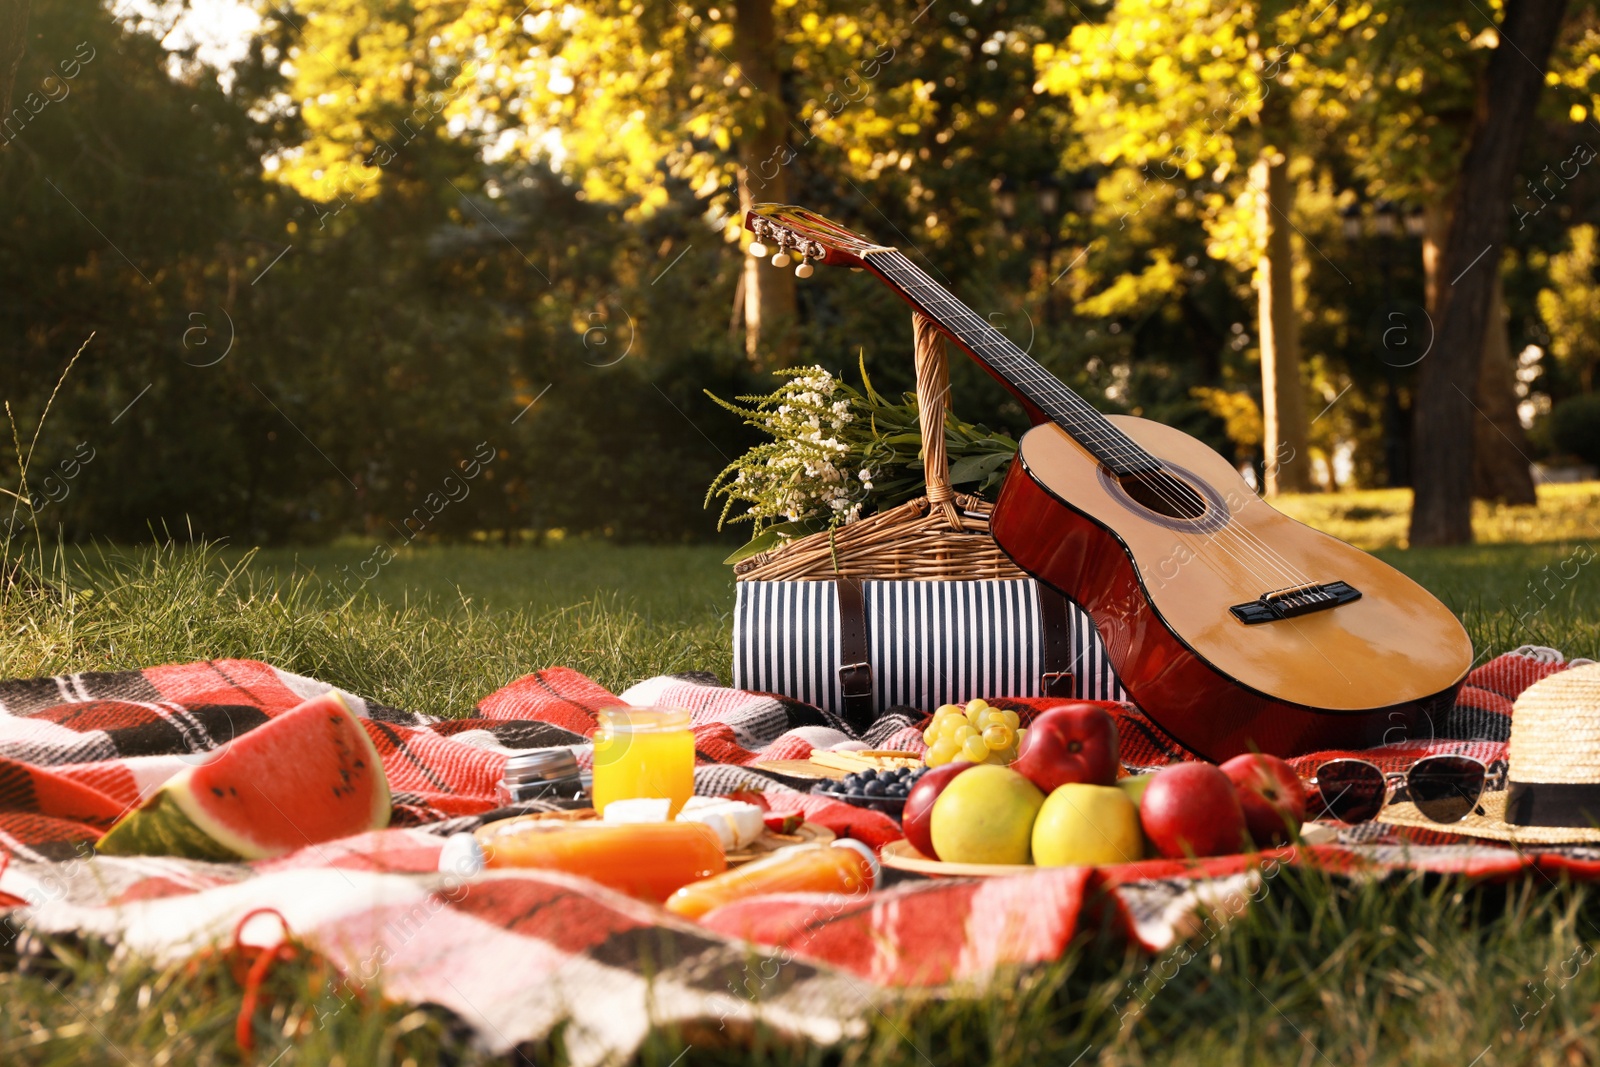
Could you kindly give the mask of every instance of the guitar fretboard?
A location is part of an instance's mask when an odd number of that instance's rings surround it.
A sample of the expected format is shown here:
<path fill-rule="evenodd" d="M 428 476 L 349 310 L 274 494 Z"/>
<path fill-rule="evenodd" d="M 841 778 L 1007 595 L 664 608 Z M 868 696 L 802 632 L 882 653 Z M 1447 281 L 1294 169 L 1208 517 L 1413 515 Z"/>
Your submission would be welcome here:
<path fill-rule="evenodd" d="M 869 266 L 1030 404 L 1039 409 L 1119 477 L 1160 470 L 1160 462 L 1114 426 L 1105 416 L 896 250 L 868 252 L 863 257 Z"/>

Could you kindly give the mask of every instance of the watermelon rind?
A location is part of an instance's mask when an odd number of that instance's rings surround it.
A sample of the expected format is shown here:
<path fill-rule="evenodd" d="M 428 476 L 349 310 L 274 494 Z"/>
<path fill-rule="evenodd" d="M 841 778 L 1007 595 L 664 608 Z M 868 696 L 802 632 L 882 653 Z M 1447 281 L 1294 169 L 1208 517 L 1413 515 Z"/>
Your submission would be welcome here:
<path fill-rule="evenodd" d="M 96 843 L 96 852 L 105 855 L 161 855 L 222 862 L 236 862 L 246 857 L 241 853 L 232 851 L 195 824 L 179 805 L 172 802 L 172 796 L 165 787 L 150 798 L 145 805 L 124 816 Z"/>
<path fill-rule="evenodd" d="M 143 806 L 123 817 L 96 845 L 98 851 L 110 854 L 169 855 L 223 861 L 268 859 L 292 850 L 260 842 L 213 817 L 198 797 L 193 780 L 205 765 L 187 768 L 167 781 Z M 373 776 L 372 812 L 361 831 L 387 827 L 391 813 L 391 795 L 379 753 L 357 718 L 338 692 L 329 692 L 285 713 L 289 715 L 315 702 L 319 711 L 335 710 L 350 719 L 350 735 L 365 749 L 366 763 Z M 274 803 L 264 789 L 260 795 L 265 802 Z"/>

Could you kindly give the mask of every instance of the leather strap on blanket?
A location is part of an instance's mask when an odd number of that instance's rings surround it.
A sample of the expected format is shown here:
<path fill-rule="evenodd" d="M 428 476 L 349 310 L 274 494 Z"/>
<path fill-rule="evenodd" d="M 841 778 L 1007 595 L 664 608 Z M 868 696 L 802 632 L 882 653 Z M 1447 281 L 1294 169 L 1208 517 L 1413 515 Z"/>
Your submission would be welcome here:
<path fill-rule="evenodd" d="M 875 680 L 871 658 L 867 616 L 862 580 L 842 577 L 836 580 L 840 640 L 838 673 L 845 717 L 852 729 L 863 731 L 874 721 Z M 1041 623 L 1041 665 L 1040 696 L 1054 698 L 1070 697 L 1074 691 L 1074 661 L 1069 600 L 1052 587 L 1039 582 L 1037 586 Z"/>
<path fill-rule="evenodd" d="M 1047 697 L 1068 697 L 1074 693 L 1074 666 L 1070 612 L 1070 604 L 1066 597 L 1050 586 L 1039 581 L 1037 587 L 1040 610 L 1042 635 L 1042 668 L 1040 695 Z"/>
<path fill-rule="evenodd" d="M 838 672 L 846 721 L 856 730 L 863 732 L 872 721 L 874 713 L 874 677 L 871 663 L 864 595 L 861 580 L 841 577 L 835 582 L 840 620 L 840 663 Z"/>

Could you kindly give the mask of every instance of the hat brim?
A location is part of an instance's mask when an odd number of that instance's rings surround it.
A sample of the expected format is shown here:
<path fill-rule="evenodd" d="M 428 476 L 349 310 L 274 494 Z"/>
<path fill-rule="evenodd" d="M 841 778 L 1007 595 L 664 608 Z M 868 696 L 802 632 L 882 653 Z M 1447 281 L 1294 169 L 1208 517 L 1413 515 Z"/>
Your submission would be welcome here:
<path fill-rule="evenodd" d="M 1485 792 L 1478 805 L 1483 814 L 1471 813 L 1456 823 L 1439 823 L 1427 818 L 1411 802 L 1398 802 L 1386 807 L 1376 821 L 1389 824 L 1533 846 L 1600 843 L 1600 828 L 1518 825 L 1507 823 L 1504 819 L 1507 795 L 1506 791 Z"/>

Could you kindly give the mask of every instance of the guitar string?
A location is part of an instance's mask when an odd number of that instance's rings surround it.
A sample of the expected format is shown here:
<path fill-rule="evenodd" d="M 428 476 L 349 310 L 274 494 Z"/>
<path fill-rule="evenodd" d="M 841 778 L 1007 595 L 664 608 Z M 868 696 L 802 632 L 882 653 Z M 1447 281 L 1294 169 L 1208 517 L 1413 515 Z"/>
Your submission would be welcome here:
<path fill-rule="evenodd" d="M 1249 545 L 1241 541 L 1237 546 L 1241 552 L 1257 557 L 1253 563 L 1232 550 L 1228 544 L 1218 538 L 1212 538 L 1196 545 L 1197 535 L 1190 531 L 1174 531 L 1178 536 L 1181 544 L 1186 539 L 1190 541 L 1193 556 L 1205 560 L 1204 547 L 1209 544 L 1224 553 L 1245 571 L 1254 575 L 1259 582 L 1262 576 L 1259 567 L 1266 566 L 1270 570 L 1277 570 L 1280 576 L 1289 580 L 1289 585 L 1299 584 L 1287 571 L 1275 566 L 1258 551 L 1251 551 Z M 1075 419 L 1063 419 L 1063 411 L 1049 411 L 1056 419 L 1072 423 L 1081 435 L 1090 439 L 1084 443 L 1094 451 L 1093 444 L 1106 445 L 1114 463 L 1119 449 L 1124 457 L 1135 458 L 1135 449 L 1150 459 L 1158 472 L 1167 473 L 1160 461 L 1128 439 L 1106 420 L 1106 431 L 1097 437 L 1092 428 L 1077 424 Z M 1080 406 L 1087 406 L 1053 377 L 1043 378 L 1038 374 L 1027 376 L 1018 374 L 1010 380 L 1020 380 L 1032 385 L 1037 389 L 1048 382 L 1055 386 L 1057 398 L 1064 400 L 1076 400 Z M 976 316 L 953 299 L 936 291 L 931 294 L 930 303 L 948 310 L 959 321 L 962 314 L 976 322 Z M 977 347 L 984 350 L 986 358 L 998 365 L 997 369 L 1004 371 L 1008 370 L 1003 361 L 994 357 L 994 353 L 987 351 L 995 345 L 991 340 L 986 346 L 982 341 L 973 343 Z M 1170 493 L 1160 488 L 1161 483 L 1156 482 L 1154 491 L 1177 511 L 1181 502 Z M 896 276 L 893 280 L 903 282 L 902 275 L 908 274 L 903 269 L 895 272 Z M 913 272 L 908 276 L 913 281 L 917 280 L 917 275 Z M 1007 358 L 1016 359 L 1007 352 Z M 1226 525 L 1218 534 L 1227 530 Z"/>
<path fill-rule="evenodd" d="M 1060 410 L 1048 411 L 1053 406 L 1048 401 L 1043 405 L 1051 415 L 1076 429 L 1081 438 L 1088 438 L 1085 445 L 1115 465 L 1118 458 L 1136 460 L 1142 455 L 1156 471 L 1166 473 L 1160 461 L 1126 437 L 1103 417 L 1099 416 L 1106 429 L 1096 434 L 1094 427 L 1084 425 L 1075 418 L 1063 418 L 1067 411 Z M 1087 410 L 1100 415 L 1041 367 L 1036 374 L 1024 375 L 1012 371 L 1007 378 L 1034 386 L 1035 391 L 1052 393 L 1051 398 L 1069 402 L 1076 401 L 1079 410 Z M 1180 537 L 1180 545 L 1185 538 L 1190 541 L 1193 554 L 1204 559 L 1204 545 L 1209 542 L 1225 553 L 1244 570 L 1255 573 L 1258 581 L 1262 575 L 1256 571 L 1259 567 L 1268 565 L 1271 561 L 1259 557 L 1254 564 L 1232 551 L 1227 543 L 1215 538 L 1196 545 L 1197 535 L 1194 531 L 1174 531 Z M 963 315 L 975 322 L 978 318 L 951 297 L 936 290 L 929 294 L 921 294 L 933 304 L 949 312 L 959 322 Z M 1003 372 L 1011 369 L 989 349 L 995 347 L 992 340 L 986 344 L 980 341 L 974 344 Z M 1155 482 L 1153 488 L 1160 499 L 1179 510 L 1182 502 Z M 903 282 L 907 276 L 912 281 L 918 281 L 918 272 L 908 272 L 901 268 L 893 280 Z M 1279 571 L 1281 577 L 1290 578 L 1281 568 L 1269 567 Z M 1128 464 L 1126 470 L 1137 471 L 1137 465 Z M 1016 357 L 1006 351 L 1006 358 L 1015 362 Z M 923 288 L 933 288 L 927 281 L 922 280 Z M 1240 551 L 1246 551 L 1247 546 L 1240 545 Z M 1098 443 L 1104 450 L 1094 448 Z"/>
<path fill-rule="evenodd" d="M 1152 464 L 1156 472 L 1175 478 L 1163 462 L 1119 430 L 1107 418 L 1023 353 L 1020 361 L 1014 346 L 897 252 L 891 252 L 879 266 L 906 290 L 926 289 L 934 302 L 959 322 L 964 317 L 977 325 L 978 341 L 968 341 L 1020 388 L 1030 386 L 1047 398 L 1065 401 L 1069 407 L 1048 412 L 1077 431 L 1084 444 L 1116 467 L 1121 459 L 1124 473 L 1137 473 L 1140 465 Z M 1249 529 L 1229 521 L 1208 541 L 1260 580 L 1262 567 L 1285 580 L 1285 589 L 1312 584 L 1307 576 Z M 1180 513 L 1190 502 L 1167 490 L 1159 478 L 1148 485 L 1159 498 Z M 1318 599 L 1315 594 L 1301 593 L 1284 598 L 1293 604 Z M 1254 558 L 1254 566 L 1236 553 L 1222 539 L 1230 534 L 1238 551 Z M 1032 362 L 1037 370 L 1031 376 L 1006 365 L 1006 360 L 1025 369 Z M 1103 426 L 1103 430 L 1081 421 L 1085 413 Z"/>
<path fill-rule="evenodd" d="M 964 316 L 977 325 L 978 330 L 995 335 L 991 338 L 969 342 L 982 350 L 985 357 L 1003 371 L 1009 371 L 1008 377 L 1020 386 L 1032 386 L 1074 406 L 1079 415 L 1070 417 L 1069 412 L 1060 410 L 1051 413 L 1071 424 L 1093 447 L 1099 444 L 1113 464 L 1120 460 L 1132 460 L 1123 473 L 1139 473 L 1136 463 L 1144 462 L 1166 473 L 1165 465 L 1112 424 L 1099 412 L 1034 361 L 1034 373 L 1027 374 L 1005 365 L 1007 359 L 1017 362 L 1018 356 L 1027 357 L 953 298 L 926 279 L 920 279 L 925 287 L 932 288 L 934 301 L 954 313 L 954 318 Z M 1100 422 L 1103 428 L 1099 430 L 1080 421 L 1083 412 Z M 911 274 L 909 280 L 918 281 L 916 274 Z M 1002 346 L 998 353 L 992 350 L 997 345 Z"/>
<path fill-rule="evenodd" d="M 1288 589 L 1309 584 L 1309 579 L 1246 528 L 1228 523 L 1204 543 L 1213 544 L 1260 581 L 1264 571 L 1275 572 Z M 1101 415 L 1105 430 L 1099 433 L 1070 415 L 1070 409 L 1055 409 L 1048 413 L 1077 431 L 1084 445 L 1116 465 L 1118 459 L 1148 458 L 1157 472 L 1174 477 L 1162 461 L 1137 445 Z M 1013 348 L 1003 337 L 998 340 L 965 339 L 1020 387 L 1029 385 L 1052 398 L 1075 403 L 1079 411 L 1099 413 L 1041 368 L 1031 376 L 1006 365 L 1007 359 L 1017 363 L 1017 357 L 1006 349 Z M 963 315 L 985 333 L 995 332 L 951 297 L 934 290 L 930 302 L 951 312 L 959 326 Z M 1164 488 L 1162 480 L 1149 483 L 1154 494 L 1179 513 L 1190 503 Z M 1318 599 L 1315 594 L 1292 594 L 1284 599 L 1292 604 Z M 896 281 L 918 281 L 917 272 L 895 271 Z M 1231 550 L 1225 537 L 1232 536 L 1234 545 L 1250 561 Z M 935 288 L 924 278 L 922 288 Z M 994 350 L 999 343 L 1006 359 Z M 1125 468 L 1130 471 L 1138 470 L 1131 462 Z M 1047 401 L 1042 407 L 1053 408 Z"/>

